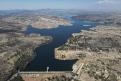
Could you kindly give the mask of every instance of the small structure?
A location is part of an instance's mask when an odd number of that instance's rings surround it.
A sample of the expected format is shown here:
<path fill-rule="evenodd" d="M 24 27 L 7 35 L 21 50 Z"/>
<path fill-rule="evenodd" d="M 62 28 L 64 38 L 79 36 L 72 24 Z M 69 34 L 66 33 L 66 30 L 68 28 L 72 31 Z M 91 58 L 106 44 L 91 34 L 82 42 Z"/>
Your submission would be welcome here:
<path fill-rule="evenodd" d="M 49 70 L 49 67 L 47 67 L 47 74 Z"/>

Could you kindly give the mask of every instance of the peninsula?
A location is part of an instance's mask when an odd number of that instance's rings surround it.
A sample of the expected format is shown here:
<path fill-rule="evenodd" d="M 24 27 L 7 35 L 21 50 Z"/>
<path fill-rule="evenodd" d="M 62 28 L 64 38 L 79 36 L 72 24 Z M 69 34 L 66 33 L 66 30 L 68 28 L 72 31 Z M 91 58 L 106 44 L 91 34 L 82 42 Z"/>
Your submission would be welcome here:
<path fill-rule="evenodd" d="M 84 81 L 120 81 L 121 79 L 121 43 L 121 27 L 119 26 L 98 26 L 94 28 L 92 28 L 89 30 L 83 30 L 79 33 L 74 33 L 70 39 L 63 45 L 55 49 L 55 58 L 58 59 L 63 60 L 67 60 L 78 59 L 78 60 L 73 66 L 73 70 L 72 72 L 77 76 L 79 80 Z"/>

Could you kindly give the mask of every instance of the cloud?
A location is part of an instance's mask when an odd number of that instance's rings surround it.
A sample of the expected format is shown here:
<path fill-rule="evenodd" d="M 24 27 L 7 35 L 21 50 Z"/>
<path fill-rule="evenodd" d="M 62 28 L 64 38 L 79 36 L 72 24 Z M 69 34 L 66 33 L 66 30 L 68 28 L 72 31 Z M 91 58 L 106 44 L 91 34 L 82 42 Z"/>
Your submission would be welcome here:
<path fill-rule="evenodd" d="M 121 0 L 98 0 L 98 4 L 121 4 Z"/>

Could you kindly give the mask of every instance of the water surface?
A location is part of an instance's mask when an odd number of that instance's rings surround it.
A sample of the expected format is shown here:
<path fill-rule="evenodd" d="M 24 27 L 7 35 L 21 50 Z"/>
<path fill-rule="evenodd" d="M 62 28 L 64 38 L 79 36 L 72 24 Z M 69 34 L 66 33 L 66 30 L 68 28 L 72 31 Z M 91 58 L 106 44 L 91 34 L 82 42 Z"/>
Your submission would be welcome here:
<path fill-rule="evenodd" d="M 76 20 L 73 20 L 73 25 L 71 26 L 60 26 L 56 28 L 50 29 L 37 29 L 30 27 L 32 26 L 28 27 L 28 28 L 26 32 L 27 33 L 40 33 L 42 35 L 52 36 L 53 37 L 53 41 L 50 43 L 39 47 L 35 50 L 37 54 L 37 57 L 30 63 L 28 65 L 25 70 L 28 71 L 45 71 L 46 69 L 46 67 L 50 67 L 50 69 L 48 70 L 55 71 L 68 71 L 72 70 L 72 65 L 77 61 L 75 60 L 70 60 L 64 61 L 55 59 L 54 56 L 54 49 L 64 44 L 64 42 L 65 44 L 67 40 L 70 36 L 71 38 L 72 33 L 76 33 L 82 31 L 80 30 L 86 29 L 86 30 L 90 28 L 95 26 L 95 24 L 90 22 L 84 22 Z M 84 27 L 83 25 L 87 24 L 85 25 L 92 25 L 90 26 Z"/>

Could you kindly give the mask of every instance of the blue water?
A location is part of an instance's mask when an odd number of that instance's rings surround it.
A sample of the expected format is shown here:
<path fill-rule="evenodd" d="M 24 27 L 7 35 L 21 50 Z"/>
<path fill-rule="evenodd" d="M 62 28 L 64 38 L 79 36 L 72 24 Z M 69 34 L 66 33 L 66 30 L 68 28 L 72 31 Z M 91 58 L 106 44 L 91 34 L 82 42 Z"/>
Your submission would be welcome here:
<path fill-rule="evenodd" d="M 26 33 L 30 34 L 28 33 L 40 33 L 42 35 L 52 36 L 53 37 L 53 41 L 50 43 L 39 47 L 34 51 L 37 53 L 37 57 L 30 63 L 28 65 L 25 70 L 28 71 L 44 71 L 47 69 L 45 68 L 49 66 L 51 68 L 48 70 L 55 71 L 68 71 L 72 70 L 72 65 L 77 61 L 75 60 L 70 60 L 64 61 L 58 60 L 54 58 L 54 49 L 64 44 L 64 42 L 65 44 L 67 40 L 70 36 L 71 38 L 72 33 L 75 33 L 80 32 L 80 31 L 85 29 L 86 30 L 92 27 L 95 27 L 95 24 L 90 22 L 86 23 L 88 22 L 82 22 L 81 20 L 81 22 L 77 20 L 74 19 L 73 21 L 73 25 L 71 26 L 59 26 L 58 28 L 48 29 L 38 29 L 32 28 L 30 25 L 28 28 L 26 32 Z M 88 25 L 92 25 L 91 26 L 83 27 L 84 24 Z"/>

